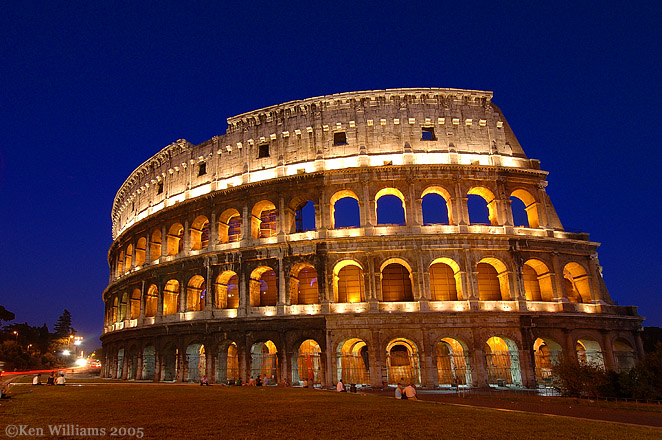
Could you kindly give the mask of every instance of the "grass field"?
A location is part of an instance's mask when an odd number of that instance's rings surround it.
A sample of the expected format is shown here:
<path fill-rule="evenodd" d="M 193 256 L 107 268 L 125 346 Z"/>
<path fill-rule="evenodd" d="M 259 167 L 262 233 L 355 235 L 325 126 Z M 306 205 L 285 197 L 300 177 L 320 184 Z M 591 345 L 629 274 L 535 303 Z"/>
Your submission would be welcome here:
<path fill-rule="evenodd" d="M 4 436 L 8 425 L 25 425 L 49 432 L 48 425 L 72 425 L 81 428 L 105 428 L 107 437 L 112 428 L 142 428 L 145 438 L 198 438 L 239 439 L 246 438 L 313 439 L 328 438 L 357 439 L 362 438 L 509 439 L 660 439 L 662 431 L 647 428 L 548 416 L 444 405 L 428 402 L 403 401 L 377 396 L 302 389 L 267 387 L 204 387 L 180 384 L 110 384 L 86 384 L 57 387 L 17 385 L 12 388 L 13 399 L 0 402 L 0 436 Z"/>

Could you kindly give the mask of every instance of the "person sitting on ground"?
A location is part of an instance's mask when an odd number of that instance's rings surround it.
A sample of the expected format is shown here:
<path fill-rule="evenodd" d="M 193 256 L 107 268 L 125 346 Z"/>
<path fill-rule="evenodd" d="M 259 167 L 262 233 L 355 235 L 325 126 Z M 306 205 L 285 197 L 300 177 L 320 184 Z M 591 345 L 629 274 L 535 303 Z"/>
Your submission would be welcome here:
<path fill-rule="evenodd" d="M 342 379 L 340 379 L 337 384 L 337 388 L 336 386 L 337 392 L 345 392 L 346 390 L 344 384 L 343 385 Z"/>
<path fill-rule="evenodd" d="M 406 396 L 407 400 L 417 400 L 417 392 L 413 383 L 414 382 L 410 382 L 408 386 L 404 389 L 404 396 Z"/>
<path fill-rule="evenodd" d="M 63 372 L 62 374 L 61 372 L 60 376 L 57 377 L 56 381 L 56 385 L 64 386 L 66 384 L 66 380 Z"/>
<path fill-rule="evenodd" d="M 12 397 L 8 395 L 9 387 L 10 383 L 8 382 L 1 387 L 0 388 L 0 399 L 9 399 Z"/>
<path fill-rule="evenodd" d="M 243 382 L 240 376 L 239 378 L 237 378 L 235 382 L 235 386 L 242 386 L 243 384 Z"/>
<path fill-rule="evenodd" d="M 395 399 L 399 399 L 398 400 L 402 399 L 403 390 L 401 385 L 399 382 L 395 390 Z"/>
<path fill-rule="evenodd" d="M 33 378 L 32 384 L 35 385 L 42 385 L 41 379 L 41 375 L 42 374 L 38 373 Z"/>
<path fill-rule="evenodd" d="M 259 375 L 255 381 L 255 385 L 258 386 L 262 386 L 263 382 L 262 384 L 262 375 Z"/>
<path fill-rule="evenodd" d="M 353 393 L 357 393 L 357 388 L 356 384 L 353 384 L 353 382 L 350 386 L 350 392 Z"/>
<path fill-rule="evenodd" d="M 251 375 L 251 377 L 248 382 L 248 386 L 255 386 L 255 380 Z"/>
<path fill-rule="evenodd" d="M 210 385 L 208 379 L 206 375 L 200 380 L 200 386 L 207 385 L 205 386 L 209 386 Z"/>
<path fill-rule="evenodd" d="M 55 385 L 55 373 L 53 372 L 51 372 L 47 380 L 47 385 Z"/>

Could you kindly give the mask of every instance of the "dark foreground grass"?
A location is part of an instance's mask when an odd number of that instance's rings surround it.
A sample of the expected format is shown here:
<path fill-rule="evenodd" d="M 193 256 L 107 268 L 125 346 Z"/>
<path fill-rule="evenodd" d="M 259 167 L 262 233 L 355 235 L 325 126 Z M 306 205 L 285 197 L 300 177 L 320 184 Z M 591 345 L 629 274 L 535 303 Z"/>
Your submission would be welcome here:
<path fill-rule="evenodd" d="M 198 438 L 232 439 L 236 438 L 321 439 L 327 438 L 356 439 L 362 438 L 509 439 L 658 439 L 662 437 L 662 430 L 547 416 L 443 405 L 429 402 L 400 401 L 378 396 L 285 388 L 237 387 L 162 384 L 83 384 L 79 386 L 54 387 L 22 385 L 13 386 L 13 399 L 0 402 L 0 436 L 4 436 L 7 425 L 25 425 L 49 432 L 48 425 L 76 424 L 80 428 L 106 428 L 107 435 L 113 427 L 143 427 L 144 438 L 156 439 L 175 438 Z"/>

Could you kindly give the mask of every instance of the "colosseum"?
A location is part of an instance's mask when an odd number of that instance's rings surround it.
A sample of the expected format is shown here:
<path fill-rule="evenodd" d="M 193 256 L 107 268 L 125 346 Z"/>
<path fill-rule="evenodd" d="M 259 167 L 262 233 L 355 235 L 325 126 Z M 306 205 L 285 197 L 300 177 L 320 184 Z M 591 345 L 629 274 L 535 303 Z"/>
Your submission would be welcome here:
<path fill-rule="evenodd" d="M 603 281 L 594 241 L 586 233 L 565 231 L 545 189 L 547 172 L 526 154 L 488 91 L 431 88 L 411 88 L 342 93 L 288 102 L 228 118 L 226 132 L 196 146 L 182 139 L 166 147 L 135 169 L 118 191 L 112 207 L 112 245 L 108 253 L 110 280 L 104 292 L 103 377 L 131 380 L 196 381 L 206 375 L 211 382 L 224 383 L 261 376 L 273 382 L 329 387 L 339 381 L 377 388 L 408 380 L 424 387 L 541 387 L 549 385 L 551 364 L 561 353 L 614 370 L 629 369 L 643 354 L 640 317 L 635 307 L 614 305 Z"/>

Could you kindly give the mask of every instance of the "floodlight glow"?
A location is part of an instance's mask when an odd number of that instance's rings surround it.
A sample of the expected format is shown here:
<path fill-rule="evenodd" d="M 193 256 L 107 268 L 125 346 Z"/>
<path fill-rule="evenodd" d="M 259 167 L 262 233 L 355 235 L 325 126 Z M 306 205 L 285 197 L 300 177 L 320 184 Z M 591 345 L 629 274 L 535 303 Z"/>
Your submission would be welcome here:
<path fill-rule="evenodd" d="M 88 362 L 84 359 L 77 359 L 75 362 L 76 365 L 79 366 L 85 366 L 87 363 Z"/>
<path fill-rule="evenodd" d="M 63 350 L 62 353 L 64 356 L 68 356 L 70 355 L 70 351 L 68 350 Z"/>

